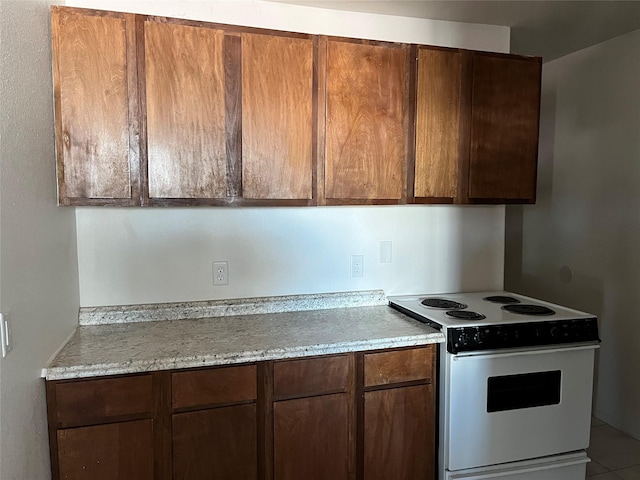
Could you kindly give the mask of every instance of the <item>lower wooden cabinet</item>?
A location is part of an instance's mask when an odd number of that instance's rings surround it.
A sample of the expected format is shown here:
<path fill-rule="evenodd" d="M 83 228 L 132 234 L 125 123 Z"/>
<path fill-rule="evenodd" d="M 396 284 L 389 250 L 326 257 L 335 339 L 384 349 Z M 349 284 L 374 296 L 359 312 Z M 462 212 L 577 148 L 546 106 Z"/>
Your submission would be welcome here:
<path fill-rule="evenodd" d="M 366 392 L 364 398 L 364 480 L 433 480 L 435 475 L 434 454 L 433 421 L 430 417 L 433 413 L 432 393 L 431 385 L 419 385 L 407 387 L 395 388 Z"/>
<path fill-rule="evenodd" d="M 435 476 L 435 383 L 434 374 L 435 344 L 429 346 L 263 362 L 251 364 L 77 380 L 46 382 L 52 471 L 52 479 L 101 479 L 316 480 L 433 480 Z"/>
<path fill-rule="evenodd" d="M 252 364 L 171 372 L 171 444 L 172 478 L 176 480 L 258 480 L 257 441 L 257 366 Z"/>
<path fill-rule="evenodd" d="M 362 354 L 363 402 L 359 405 L 362 412 L 361 436 L 363 449 L 362 468 L 364 480 L 434 480 L 436 474 L 435 461 L 435 346 Z"/>
<path fill-rule="evenodd" d="M 267 418 L 267 430 L 273 428 L 273 480 L 322 480 L 327 479 L 348 480 L 354 464 L 353 447 L 353 435 L 354 415 L 350 407 L 354 390 L 352 375 L 354 368 L 353 355 L 338 355 L 278 361 L 266 364 L 267 377 L 273 375 L 273 422 Z"/>
<path fill-rule="evenodd" d="M 274 480 L 327 480 L 349 480 L 349 429 L 348 406 L 349 400 L 347 394 L 335 394 L 276 402 L 274 406 Z"/>
<path fill-rule="evenodd" d="M 172 434 L 173 478 L 177 480 L 257 480 L 257 455 L 256 408 L 255 404 L 247 404 L 176 414 L 172 417 Z"/>
<path fill-rule="evenodd" d="M 84 380 L 47 382 L 47 396 L 52 479 L 89 479 L 96 480 L 139 479 L 144 480 L 157 478 L 159 453 L 158 444 L 161 420 L 156 413 L 156 404 L 154 400 L 154 378 L 158 374 L 145 374 Z"/>
<path fill-rule="evenodd" d="M 139 420 L 128 422 L 121 422 L 77 428 L 62 429 L 57 432 L 58 458 L 60 478 L 67 479 L 81 479 L 104 480 L 129 479 L 150 480 L 154 479 L 153 434 L 153 420 Z"/>

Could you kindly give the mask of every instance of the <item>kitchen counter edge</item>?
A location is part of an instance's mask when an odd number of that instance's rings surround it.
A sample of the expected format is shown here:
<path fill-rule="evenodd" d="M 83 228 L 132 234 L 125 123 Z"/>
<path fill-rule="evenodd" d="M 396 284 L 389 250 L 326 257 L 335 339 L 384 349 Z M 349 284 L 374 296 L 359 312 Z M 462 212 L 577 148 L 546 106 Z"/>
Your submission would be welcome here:
<path fill-rule="evenodd" d="M 418 346 L 444 342 L 444 336 L 440 331 L 419 322 L 387 306 L 378 304 L 370 306 L 350 306 L 339 308 L 240 315 L 209 318 L 151 321 L 119 324 L 84 326 L 80 325 L 41 375 L 47 380 L 65 380 L 202 367 L 207 367 L 362 351 Z"/>

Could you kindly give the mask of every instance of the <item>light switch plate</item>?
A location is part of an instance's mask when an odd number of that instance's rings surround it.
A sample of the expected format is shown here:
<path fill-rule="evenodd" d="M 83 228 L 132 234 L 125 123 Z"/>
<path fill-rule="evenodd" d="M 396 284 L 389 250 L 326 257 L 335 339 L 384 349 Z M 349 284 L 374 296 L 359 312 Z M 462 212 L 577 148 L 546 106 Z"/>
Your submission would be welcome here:
<path fill-rule="evenodd" d="M 2 355 L 3 359 L 11 351 L 12 347 L 11 331 L 11 327 L 8 316 L 0 313 L 0 335 Z"/>
<path fill-rule="evenodd" d="M 379 241 L 379 259 L 380 263 L 391 263 L 392 259 L 392 241 Z"/>

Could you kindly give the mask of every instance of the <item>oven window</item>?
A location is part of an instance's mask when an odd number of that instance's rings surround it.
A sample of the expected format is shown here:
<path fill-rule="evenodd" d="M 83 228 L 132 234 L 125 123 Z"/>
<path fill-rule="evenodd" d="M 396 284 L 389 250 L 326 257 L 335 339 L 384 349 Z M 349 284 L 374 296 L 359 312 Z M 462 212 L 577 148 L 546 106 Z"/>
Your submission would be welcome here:
<path fill-rule="evenodd" d="M 542 406 L 559 404 L 561 389 L 561 371 L 554 371 L 493 377 L 488 378 L 487 412 L 495 412 Z"/>

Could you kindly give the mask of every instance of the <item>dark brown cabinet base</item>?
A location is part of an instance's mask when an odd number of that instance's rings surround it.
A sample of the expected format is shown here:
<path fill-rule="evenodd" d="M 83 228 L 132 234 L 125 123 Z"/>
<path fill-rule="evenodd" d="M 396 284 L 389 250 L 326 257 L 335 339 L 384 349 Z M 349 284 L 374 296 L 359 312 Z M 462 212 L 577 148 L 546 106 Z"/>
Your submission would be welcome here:
<path fill-rule="evenodd" d="M 435 468 L 434 358 L 437 345 L 263 362 L 249 364 L 98 378 L 47 382 L 47 398 L 53 479 L 110 480 L 122 479 L 317 480 L 433 480 Z"/>

